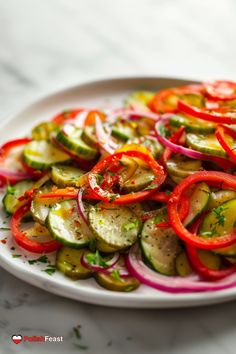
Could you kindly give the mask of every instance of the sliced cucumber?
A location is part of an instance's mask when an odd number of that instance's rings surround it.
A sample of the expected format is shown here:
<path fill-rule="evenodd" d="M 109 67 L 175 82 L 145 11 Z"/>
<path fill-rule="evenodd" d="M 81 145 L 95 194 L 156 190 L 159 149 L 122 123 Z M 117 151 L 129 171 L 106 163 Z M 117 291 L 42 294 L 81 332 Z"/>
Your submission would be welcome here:
<path fill-rule="evenodd" d="M 89 215 L 89 219 L 91 228 L 95 235 L 97 240 L 102 242 L 116 250 L 120 249 L 124 249 L 130 246 L 136 242 L 139 231 L 141 226 L 139 218 L 131 211 L 128 207 L 119 205 L 114 205 L 107 203 L 100 202 L 96 205 L 90 207 Z"/>
<path fill-rule="evenodd" d="M 82 279 L 86 279 L 92 276 L 92 271 L 89 269 L 84 267 L 81 263 L 81 258 L 84 253 L 89 253 L 89 251 L 84 249 L 73 249 L 68 247 L 64 247 L 57 252 L 56 261 L 56 268 L 68 277 L 75 280 Z"/>
<path fill-rule="evenodd" d="M 219 270 L 221 265 L 221 257 L 209 251 L 203 250 L 198 250 L 198 254 L 201 261 L 204 265 L 213 270 Z M 185 252 L 183 251 L 177 256 L 176 261 L 176 270 L 179 276 L 186 276 L 190 275 L 193 271 Z"/>
<path fill-rule="evenodd" d="M 65 245 L 74 248 L 82 248 L 88 246 L 90 241 L 93 237 L 91 232 L 78 213 L 77 204 L 75 200 L 70 200 L 55 204 L 50 210 L 47 218 L 46 223 L 53 237 Z M 87 210 L 88 205 L 84 203 Z"/>
<path fill-rule="evenodd" d="M 218 190 L 220 191 L 212 192 L 211 192 L 209 200 L 207 207 L 208 210 L 210 210 L 214 208 L 216 208 L 227 201 L 234 199 L 236 199 L 236 192 L 232 190 Z"/>
<path fill-rule="evenodd" d="M 188 103 L 193 106 L 200 108 L 204 106 L 205 104 L 205 99 L 203 95 L 196 93 L 185 93 L 187 94 L 178 95 L 178 99 L 179 98 L 184 101 Z"/>
<path fill-rule="evenodd" d="M 235 212 L 236 208 L 236 199 L 231 199 L 233 200 L 228 201 L 213 209 L 211 211 L 204 219 L 200 227 L 200 235 L 203 237 L 216 237 L 220 235 L 230 234 L 236 226 L 236 216 Z M 231 257 L 232 256 L 236 256 L 236 243 L 231 246 L 215 250 L 214 249 L 214 253 L 222 255 Z"/>
<path fill-rule="evenodd" d="M 163 147 L 159 142 L 154 140 L 147 137 L 135 137 L 137 138 L 133 138 L 128 141 L 129 144 L 134 144 L 143 146 L 147 148 L 151 153 L 155 159 L 158 159 L 161 155 L 163 152 Z"/>
<path fill-rule="evenodd" d="M 67 125 L 66 129 L 67 133 L 65 133 L 65 129 L 61 129 L 58 133 L 56 138 L 60 144 L 61 144 L 74 153 L 80 158 L 87 160 L 91 160 L 95 159 L 98 155 L 98 150 L 88 145 L 83 141 L 81 137 L 82 133 L 82 130 L 72 125 Z"/>
<path fill-rule="evenodd" d="M 44 122 L 37 125 L 37 126 L 33 128 L 32 133 L 32 138 L 35 140 L 49 140 L 52 132 L 57 130 L 58 128 L 58 126 L 53 122 Z"/>
<path fill-rule="evenodd" d="M 154 180 L 155 176 L 153 172 L 149 169 L 148 170 L 141 167 L 138 167 L 136 171 L 133 176 L 124 183 L 122 187 L 122 190 L 127 193 L 139 191 L 149 186 L 150 183 Z"/>
<path fill-rule="evenodd" d="M 175 155 L 174 155 L 167 161 L 166 166 L 169 173 L 169 174 L 180 177 L 184 178 L 202 169 L 202 162 L 199 160 L 189 158 L 183 155 L 177 154 Z"/>
<path fill-rule="evenodd" d="M 126 96 L 125 102 L 125 106 L 128 108 L 132 107 L 132 105 L 136 102 L 140 103 L 146 106 L 147 106 L 150 101 L 151 101 L 155 94 L 154 92 L 148 91 L 134 91 L 136 92 L 132 92 L 127 98 Z"/>
<path fill-rule="evenodd" d="M 83 129 L 81 137 L 84 142 L 88 145 L 94 148 L 96 148 L 98 142 L 96 137 L 95 132 L 94 126 L 87 126 Z"/>
<path fill-rule="evenodd" d="M 152 130 L 153 130 L 155 125 L 154 121 L 149 118 L 145 118 L 145 114 L 144 113 L 144 117 L 139 119 L 137 127 L 137 131 L 138 133 L 141 137 L 149 135 L 151 129 Z"/>
<path fill-rule="evenodd" d="M 176 257 L 175 264 L 177 274 L 183 277 L 190 275 L 193 271 L 187 257 L 186 253 L 183 251 Z"/>
<path fill-rule="evenodd" d="M 135 290 L 140 285 L 139 281 L 135 278 L 130 276 L 131 277 L 127 277 L 123 278 L 120 275 L 120 271 L 124 266 L 124 261 L 122 256 L 111 273 L 112 274 L 105 274 L 100 272 L 95 274 L 95 278 L 99 285 L 109 290 L 116 291 L 125 292 L 129 292 Z"/>
<path fill-rule="evenodd" d="M 170 125 L 171 125 L 175 127 L 185 126 L 186 131 L 189 132 L 198 133 L 202 134 L 215 133 L 214 132 L 216 128 L 216 124 L 211 122 L 202 120 L 194 117 L 181 115 L 172 115 L 170 119 Z"/>
<path fill-rule="evenodd" d="M 49 241 L 49 239 L 52 239 L 51 235 L 48 229 L 40 224 L 36 222 L 34 225 L 26 230 L 25 231 L 26 237 L 32 240 L 37 240 L 38 242 L 42 242 Z"/>
<path fill-rule="evenodd" d="M 57 186 L 61 187 L 72 186 L 76 186 L 78 181 L 86 172 L 78 168 L 71 166 L 63 165 L 59 165 L 59 164 L 52 167 L 52 180 Z"/>
<path fill-rule="evenodd" d="M 225 151 L 221 146 L 214 134 L 202 135 L 198 134 L 188 133 L 186 136 L 186 141 L 187 145 L 188 145 L 195 150 L 209 154 L 216 156 L 225 157 L 227 157 L 227 153 Z M 236 147 L 232 138 L 230 136 L 228 139 L 230 144 L 232 147 L 232 149 Z"/>
<path fill-rule="evenodd" d="M 221 260 L 220 256 L 209 251 L 203 250 L 198 250 L 198 254 L 200 259 L 202 263 L 210 269 L 215 270 L 219 270 L 221 265 Z"/>
<path fill-rule="evenodd" d="M 39 223 L 43 225 L 45 224 L 45 221 L 48 215 L 50 207 L 63 199 L 59 198 L 52 198 L 46 199 L 35 196 L 32 201 L 31 204 L 31 212 L 34 220 Z M 45 193 L 47 193 L 51 191 L 54 185 L 50 182 L 48 182 L 38 190 L 38 194 Z"/>
<path fill-rule="evenodd" d="M 25 180 L 17 183 L 13 186 L 8 186 L 6 192 L 6 193 L 2 201 L 3 205 L 5 209 L 8 214 L 13 214 L 16 210 L 19 207 L 25 203 L 25 201 L 19 201 L 18 198 L 23 195 L 24 195 L 25 192 L 33 187 L 34 182 L 30 180 Z"/>
<path fill-rule="evenodd" d="M 174 275 L 176 272 L 175 265 L 175 261 L 178 254 L 181 250 L 180 242 L 179 239 L 173 231 L 169 228 L 159 228 L 155 225 L 161 221 L 157 219 L 157 215 L 145 222 L 142 229 L 140 242 L 143 253 L 146 260 L 152 267 L 155 270 L 160 273 L 167 275 Z"/>
<path fill-rule="evenodd" d="M 112 128 L 112 133 L 111 131 L 112 136 L 113 136 L 124 141 L 126 141 L 132 137 L 136 137 L 137 135 L 137 124 L 134 122 L 126 122 L 122 123 L 118 122 Z"/>
<path fill-rule="evenodd" d="M 198 184 L 197 184 L 191 192 L 189 201 L 190 205 L 189 213 L 185 220 L 184 221 L 184 225 L 186 226 L 192 223 L 206 208 L 209 200 L 210 194 L 210 189 L 206 183 L 202 182 Z"/>
<path fill-rule="evenodd" d="M 51 143 L 44 140 L 40 140 L 38 141 L 34 140 L 25 145 L 23 154 L 24 158 L 27 165 L 33 168 L 44 170 L 49 169 L 53 164 L 66 162 L 70 160 L 70 157 L 65 153 L 58 149 Z"/>

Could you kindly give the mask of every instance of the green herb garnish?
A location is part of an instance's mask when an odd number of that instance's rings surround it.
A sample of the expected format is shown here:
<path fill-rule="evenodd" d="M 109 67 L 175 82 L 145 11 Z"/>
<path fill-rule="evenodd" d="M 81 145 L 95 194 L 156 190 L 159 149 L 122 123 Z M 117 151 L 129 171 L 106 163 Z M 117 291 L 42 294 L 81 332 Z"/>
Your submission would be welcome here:
<path fill-rule="evenodd" d="M 95 253 L 90 253 L 86 255 L 86 259 L 89 264 L 94 265 L 98 265 L 104 267 L 108 266 L 107 265 L 106 263 L 100 254 L 98 250 L 97 249 Z"/>
<path fill-rule="evenodd" d="M 31 265 L 37 263 L 47 263 L 48 261 L 48 259 L 46 255 L 43 255 L 38 258 L 33 260 L 28 260 L 28 263 Z"/>
<path fill-rule="evenodd" d="M 47 273 L 47 274 L 51 276 L 52 275 L 56 272 L 56 269 L 54 265 L 47 265 L 49 266 L 45 269 L 41 271 L 43 271 Z"/>

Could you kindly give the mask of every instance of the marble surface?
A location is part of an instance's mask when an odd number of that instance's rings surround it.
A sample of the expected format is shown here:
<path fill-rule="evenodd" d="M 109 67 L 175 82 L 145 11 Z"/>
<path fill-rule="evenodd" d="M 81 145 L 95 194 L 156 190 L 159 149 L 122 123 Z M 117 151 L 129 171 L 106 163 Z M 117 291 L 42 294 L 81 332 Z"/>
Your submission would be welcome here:
<path fill-rule="evenodd" d="M 150 75 L 173 76 L 195 79 L 210 79 L 217 78 L 236 79 L 236 49 L 235 44 L 236 24 L 235 20 L 236 4 L 235 0 L 123 0 L 116 1 L 106 0 L 0 0 L 0 119 L 4 119 L 31 100 L 47 92 L 88 80 L 114 76 Z M 74 353 L 83 352 L 101 354 L 140 353 L 199 354 L 199 352 L 211 354 L 235 354 L 235 320 L 236 302 L 204 308 L 177 310 L 129 310 L 106 308 L 87 305 L 55 296 L 26 284 L 0 269 L 0 354 L 22 353 L 27 354 Z M 64 343 L 33 343 L 16 345 L 11 342 L 12 334 L 64 336 Z M 81 338 L 76 338 L 73 328 L 80 325 Z"/>

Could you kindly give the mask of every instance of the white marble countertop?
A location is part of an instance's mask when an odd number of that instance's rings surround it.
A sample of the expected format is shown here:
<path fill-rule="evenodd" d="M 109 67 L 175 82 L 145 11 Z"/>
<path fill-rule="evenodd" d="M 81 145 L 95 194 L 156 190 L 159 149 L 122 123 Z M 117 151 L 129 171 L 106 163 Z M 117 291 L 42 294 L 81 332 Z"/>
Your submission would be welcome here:
<path fill-rule="evenodd" d="M 0 120 L 41 94 L 80 82 L 110 76 L 151 75 L 172 76 L 196 79 L 210 79 L 217 78 L 236 79 L 236 49 L 235 45 L 236 25 L 235 19 L 236 5 L 235 0 L 123 0 L 115 1 L 107 0 L 0 0 Z M 0 354 L 22 353 L 27 354 L 75 353 L 82 352 L 101 354 L 140 353 L 197 354 L 201 353 L 216 354 L 234 354 L 236 345 L 235 326 L 236 302 L 204 308 L 177 310 L 129 310 L 106 308 L 87 305 L 55 296 L 24 283 L 0 268 Z M 51 344 L 32 343 L 16 346 L 11 341 L 12 334 L 43 335 L 64 336 L 64 342 Z M 81 325 L 81 339 L 76 338 L 72 328 Z"/>

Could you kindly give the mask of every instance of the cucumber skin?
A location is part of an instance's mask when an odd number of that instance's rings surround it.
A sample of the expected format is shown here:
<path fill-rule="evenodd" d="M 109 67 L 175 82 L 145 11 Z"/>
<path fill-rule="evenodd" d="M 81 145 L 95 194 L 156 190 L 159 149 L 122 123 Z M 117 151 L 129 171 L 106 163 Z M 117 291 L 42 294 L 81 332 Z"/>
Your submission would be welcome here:
<path fill-rule="evenodd" d="M 66 250 L 66 247 L 64 247 L 57 252 L 56 259 L 56 266 L 57 270 L 58 270 L 66 276 L 73 280 L 87 279 L 92 277 L 93 272 L 90 270 L 85 268 L 81 265 L 83 267 L 84 271 L 83 273 L 74 273 L 67 270 L 66 271 L 66 266 L 62 264 L 62 260 L 58 258 L 62 257 L 61 258 L 63 257 L 63 252 L 67 251 Z M 70 249 L 69 248 L 68 252 L 72 251 L 73 253 L 73 250 L 75 251 L 75 249 Z M 87 251 L 86 249 L 85 251 Z M 65 261 L 66 263 L 66 260 Z"/>
<path fill-rule="evenodd" d="M 62 130 L 60 130 L 57 135 L 56 138 L 60 144 L 61 144 L 67 148 L 69 150 L 78 155 L 78 157 L 89 161 L 92 160 L 93 160 L 98 157 L 99 154 L 97 149 L 95 149 L 91 147 L 84 142 L 81 145 L 77 144 L 76 144 L 63 134 Z"/>
<path fill-rule="evenodd" d="M 198 142 L 202 141 L 207 141 L 207 136 L 206 134 L 205 136 L 200 134 L 199 133 L 200 137 L 198 137 L 198 134 L 190 133 L 189 132 L 186 136 L 186 142 L 189 147 L 197 151 L 199 151 L 205 153 L 209 155 L 222 157 L 227 158 L 228 156 L 228 155 L 223 149 L 223 148 L 217 149 L 211 148 L 213 147 L 201 146 L 200 144 L 200 148 Z M 194 135 L 196 135 L 199 139 L 199 141 L 193 140 L 194 139 Z M 216 142 L 217 143 L 219 141 L 216 141 Z M 218 140 L 216 138 L 214 139 Z"/>
<path fill-rule="evenodd" d="M 189 122 L 189 125 L 186 117 L 185 117 L 174 115 L 170 118 L 170 125 L 178 128 L 182 126 L 185 126 L 186 132 L 201 134 L 205 134 L 214 133 L 216 127 L 212 126 L 213 127 L 202 127 L 195 125 L 195 126 L 190 124 Z"/>
<path fill-rule="evenodd" d="M 28 166 L 33 168 L 35 169 L 42 170 L 42 171 L 50 169 L 52 165 L 56 164 L 57 163 L 68 163 L 72 160 L 71 159 L 68 154 L 68 156 L 67 158 L 52 162 L 49 163 L 41 161 L 42 162 L 33 160 L 31 157 L 28 157 L 26 152 L 27 150 L 27 145 L 31 144 L 33 141 L 26 145 L 23 153 L 23 157 L 24 161 Z M 62 153 L 62 151 L 58 150 L 56 147 L 51 144 L 53 147 Z M 39 141 L 37 141 L 37 143 L 41 143 L 43 141 L 41 140 Z M 63 153 L 66 157 L 66 155 L 64 152 Z M 50 144 L 49 142 L 48 144 Z"/>
<path fill-rule="evenodd" d="M 53 228 L 50 223 L 50 209 L 47 217 L 45 221 L 45 224 L 51 234 L 52 237 L 56 240 L 57 240 L 64 245 L 69 247 L 77 249 L 81 249 L 89 246 L 90 242 L 90 240 L 87 241 L 82 243 L 74 242 L 69 241 L 64 238 L 60 236 L 56 233 L 54 232 Z M 68 202 L 69 200 L 65 201 Z M 53 207 L 49 208 L 52 209 Z"/>
<path fill-rule="evenodd" d="M 124 246 L 119 245 L 115 244 L 112 244 L 103 239 L 97 230 L 91 225 L 92 223 L 93 218 L 91 215 L 91 211 L 95 210 L 93 206 L 91 206 L 89 214 L 89 227 L 91 231 L 94 235 L 97 241 L 97 242 L 102 243 L 103 247 L 106 247 L 106 245 L 108 250 L 113 250 L 113 252 L 115 251 L 124 250 L 131 246 L 133 244 L 128 244 Z M 139 222 L 137 236 L 137 238 L 140 232 L 142 224 L 140 220 L 137 216 L 132 210 L 128 208 L 133 215 L 138 221 Z M 125 206 L 126 208 L 128 207 L 126 206 Z M 104 249 L 106 248 L 102 248 Z"/>

